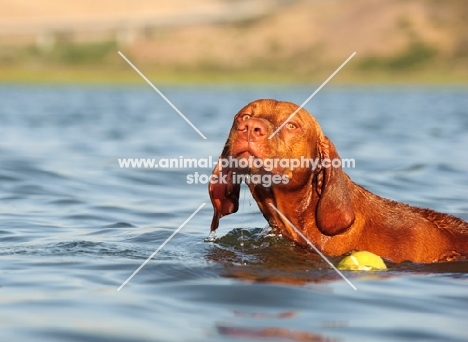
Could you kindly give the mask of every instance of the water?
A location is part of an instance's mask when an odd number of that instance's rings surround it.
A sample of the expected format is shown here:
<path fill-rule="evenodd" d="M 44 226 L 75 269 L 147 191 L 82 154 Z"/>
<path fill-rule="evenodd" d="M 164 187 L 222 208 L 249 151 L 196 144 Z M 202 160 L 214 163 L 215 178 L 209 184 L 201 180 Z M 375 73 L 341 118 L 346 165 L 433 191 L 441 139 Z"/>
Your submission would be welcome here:
<path fill-rule="evenodd" d="M 390 264 L 387 273 L 345 273 L 358 290 L 354 291 L 319 257 L 280 238 L 263 233 L 265 222 L 250 194 L 242 194 L 241 212 L 222 219 L 216 242 L 206 242 L 212 213 L 205 184 L 187 184 L 187 174 L 211 172 L 207 169 L 120 169 L 117 158 L 203 158 L 219 156 L 235 113 L 249 101 L 260 98 L 276 98 L 302 103 L 317 87 L 204 87 L 160 88 L 166 95 L 209 139 L 204 140 L 148 86 L 136 87 L 23 86 L 7 85 L 0 86 L 0 299 L 1 340 L 136 341 L 232 341 L 236 340 L 331 341 L 383 341 L 400 340 L 467 341 L 468 263 L 459 262 L 434 265 Z M 327 85 L 305 108 L 314 113 L 343 158 L 355 158 L 357 168 L 346 170 L 353 180 L 382 196 L 468 218 L 468 100 L 466 88 L 370 87 L 335 87 Z M 118 287 L 203 203 L 208 203 L 118 292 Z"/>

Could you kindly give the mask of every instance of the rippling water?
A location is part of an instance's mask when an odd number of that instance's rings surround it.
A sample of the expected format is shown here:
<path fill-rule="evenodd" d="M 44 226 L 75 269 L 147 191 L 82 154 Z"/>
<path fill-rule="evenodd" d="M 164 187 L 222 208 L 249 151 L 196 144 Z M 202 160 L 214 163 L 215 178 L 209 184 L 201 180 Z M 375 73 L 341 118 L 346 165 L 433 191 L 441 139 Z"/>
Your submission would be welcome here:
<path fill-rule="evenodd" d="M 2 340 L 141 341 L 232 341 L 236 340 L 335 341 L 381 341 L 400 340 L 467 341 L 468 263 L 460 262 L 433 265 L 391 264 L 385 273 L 345 273 L 359 290 L 355 291 L 314 253 L 299 248 L 277 236 L 270 236 L 262 229 L 266 224 L 249 193 L 243 193 L 239 213 L 222 219 L 216 243 L 206 243 L 212 212 L 205 184 L 187 184 L 187 174 L 211 172 L 207 169 L 120 169 L 117 158 L 216 158 L 220 153 L 235 114 L 245 103 L 260 98 L 277 98 L 301 104 L 316 87 L 256 87 L 248 88 L 210 87 L 160 88 L 166 95 L 209 139 L 204 140 L 149 87 L 45 87 L 4 85 L 0 87 L 0 294 L 0 334 Z M 376 88 L 327 86 L 305 107 L 317 117 L 327 135 L 331 137 L 343 158 L 355 158 L 357 168 L 346 170 L 356 182 L 385 197 L 454 214 L 468 221 L 468 100 L 466 88 Z M 152 259 L 121 290 L 117 288 L 205 201 L 207 205 Z"/>

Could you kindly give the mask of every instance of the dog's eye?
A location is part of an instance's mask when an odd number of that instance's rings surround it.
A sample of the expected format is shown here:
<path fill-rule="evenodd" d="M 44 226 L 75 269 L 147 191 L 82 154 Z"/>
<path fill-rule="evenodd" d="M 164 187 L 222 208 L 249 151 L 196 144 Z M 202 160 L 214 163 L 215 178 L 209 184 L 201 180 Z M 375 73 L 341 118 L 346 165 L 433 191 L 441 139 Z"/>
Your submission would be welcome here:
<path fill-rule="evenodd" d="M 288 123 L 287 126 L 288 129 L 292 129 L 291 130 L 296 128 L 297 126 L 296 125 L 292 123 Z"/>
<path fill-rule="evenodd" d="M 251 115 L 247 114 L 246 114 L 242 116 L 242 121 L 245 121 L 251 118 Z"/>

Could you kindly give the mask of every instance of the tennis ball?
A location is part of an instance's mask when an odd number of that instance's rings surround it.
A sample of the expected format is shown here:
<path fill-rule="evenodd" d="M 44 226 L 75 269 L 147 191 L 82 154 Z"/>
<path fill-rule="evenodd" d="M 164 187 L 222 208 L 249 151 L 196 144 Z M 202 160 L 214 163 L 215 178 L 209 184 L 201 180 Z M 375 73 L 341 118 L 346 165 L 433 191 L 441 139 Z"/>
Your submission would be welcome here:
<path fill-rule="evenodd" d="M 381 257 L 377 255 L 370 252 L 364 251 L 358 251 L 354 252 L 342 259 L 337 268 L 340 270 L 360 270 L 358 271 L 386 270 L 387 268 L 384 262 Z"/>

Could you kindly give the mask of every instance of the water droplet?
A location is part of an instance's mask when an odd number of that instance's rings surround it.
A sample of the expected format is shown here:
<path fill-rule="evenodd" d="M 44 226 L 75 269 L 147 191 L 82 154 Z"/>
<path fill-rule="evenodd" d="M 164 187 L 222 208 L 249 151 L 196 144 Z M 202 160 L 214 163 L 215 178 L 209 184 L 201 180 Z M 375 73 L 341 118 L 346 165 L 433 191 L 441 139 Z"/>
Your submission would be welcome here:
<path fill-rule="evenodd" d="M 217 237 L 216 235 L 216 231 L 211 231 L 213 232 L 210 232 L 209 236 L 204 239 L 204 242 L 212 242 L 216 241 Z"/>

